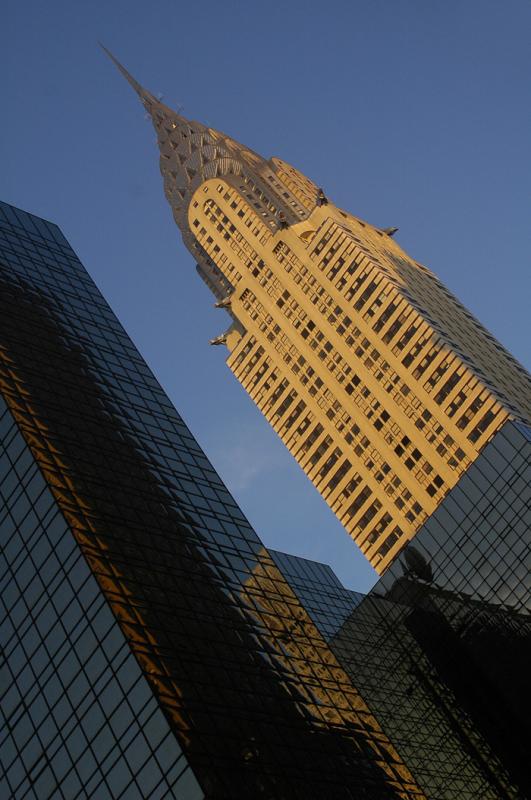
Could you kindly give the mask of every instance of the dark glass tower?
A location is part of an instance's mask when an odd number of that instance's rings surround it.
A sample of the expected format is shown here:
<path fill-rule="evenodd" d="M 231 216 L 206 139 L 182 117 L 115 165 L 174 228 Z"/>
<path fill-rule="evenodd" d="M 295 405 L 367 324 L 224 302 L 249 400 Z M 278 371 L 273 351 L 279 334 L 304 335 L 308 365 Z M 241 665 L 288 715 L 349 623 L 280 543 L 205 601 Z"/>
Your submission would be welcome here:
<path fill-rule="evenodd" d="M 25 798 L 221 798 L 398 798 L 423 796 L 414 778 L 313 622 L 178 415 L 57 227 L 3 203 L 0 207 L 0 470 L 2 558 L 2 636 L 5 655 L 2 691 L 1 797 Z"/>
<path fill-rule="evenodd" d="M 178 800 L 298 800 L 414 800 L 517 800 L 530 796 L 526 747 L 531 738 L 527 664 L 531 663 L 529 598 L 525 585 L 529 540 L 529 428 L 511 421 L 503 425 L 367 597 L 345 589 L 327 566 L 265 549 L 55 224 L 0 203 L 0 487 L 2 679 L 0 685 L 0 797 L 39 800 L 174 798 Z"/>
<path fill-rule="evenodd" d="M 425 795 L 436 800 L 486 800 L 531 798 L 528 746 L 531 739 L 531 706 L 528 685 L 531 660 L 531 601 L 528 582 L 531 520 L 530 460 L 531 430 L 520 423 L 506 422 L 409 545 L 366 597 L 344 589 L 329 568 L 285 554 L 271 553 L 296 594 L 408 766 Z"/>

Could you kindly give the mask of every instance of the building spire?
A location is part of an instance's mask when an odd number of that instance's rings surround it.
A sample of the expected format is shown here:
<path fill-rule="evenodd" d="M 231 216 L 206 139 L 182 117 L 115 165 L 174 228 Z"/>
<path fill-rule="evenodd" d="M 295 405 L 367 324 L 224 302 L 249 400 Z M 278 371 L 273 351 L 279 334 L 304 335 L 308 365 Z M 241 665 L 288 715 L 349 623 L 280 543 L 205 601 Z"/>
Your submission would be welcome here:
<path fill-rule="evenodd" d="M 164 190 L 173 212 L 174 218 L 186 239 L 190 234 L 187 219 L 188 205 L 193 194 L 201 183 L 216 177 L 224 178 L 225 182 L 238 187 L 244 179 L 249 182 L 257 195 L 252 202 L 256 204 L 259 194 L 265 202 L 264 208 L 276 208 L 271 215 L 267 210 L 268 224 L 274 229 L 298 222 L 307 216 L 324 195 L 314 184 L 296 170 L 278 159 L 266 160 L 258 154 L 221 132 L 194 120 L 189 120 L 163 103 L 138 83 L 106 47 L 100 43 L 101 47 L 139 96 L 155 128 L 160 155 L 160 168 L 164 181 Z"/>
<path fill-rule="evenodd" d="M 149 107 L 154 103 L 158 103 L 159 101 L 137 81 L 105 46 L 99 41 L 99 45 L 102 49 L 115 65 L 123 76 L 128 82 L 139 96 L 145 106 Z"/>
<path fill-rule="evenodd" d="M 189 200 L 198 185 L 209 178 L 224 174 L 238 175 L 242 173 L 243 167 L 242 162 L 252 157 L 258 163 L 264 162 L 260 157 L 220 132 L 209 128 L 199 122 L 187 119 L 167 106 L 138 83 L 106 47 L 100 45 L 138 95 L 150 116 L 156 132 L 161 157 L 160 167 L 164 180 L 165 192 L 173 211 L 175 219 L 184 234 L 186 226 L 186 213 Z"/>

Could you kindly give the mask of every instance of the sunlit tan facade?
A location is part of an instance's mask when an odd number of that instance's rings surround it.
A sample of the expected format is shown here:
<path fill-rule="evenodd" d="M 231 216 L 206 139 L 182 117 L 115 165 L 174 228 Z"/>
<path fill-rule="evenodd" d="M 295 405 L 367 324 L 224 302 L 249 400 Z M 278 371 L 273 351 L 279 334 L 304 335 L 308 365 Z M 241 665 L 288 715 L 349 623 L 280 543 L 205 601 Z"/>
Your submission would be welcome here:
<path fill-rule="evenodd" d="M 373 566 L 382 573 L 507 419 L 531 420 L 530 379 L 525 370 L 428 270 L 406 254 L 392 237 L 395 229 L 382 230 L 334 206 L 321 189 L 294 168 L 277 158 L 266 160 L 218 131 L 180 116 L 149 94 L 120 67 L 143 101 L 156 129 L 165 191 L 185 243 L 195 259 L 198 272 L 232 320 L 226 331 L 210 342 L 228 348 L 227 364 Z"/>

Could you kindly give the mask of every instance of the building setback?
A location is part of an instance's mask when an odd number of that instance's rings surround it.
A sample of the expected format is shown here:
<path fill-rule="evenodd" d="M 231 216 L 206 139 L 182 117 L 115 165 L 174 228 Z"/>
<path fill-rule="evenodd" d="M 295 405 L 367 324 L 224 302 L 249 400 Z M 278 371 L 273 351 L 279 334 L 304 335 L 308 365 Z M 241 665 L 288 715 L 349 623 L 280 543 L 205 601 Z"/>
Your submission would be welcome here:
<path fill-rule="evenodd" d="M 164 190 L 185 243 L 197 263 L 198 272 L 233 320 L 229 328 L 210 342 L 228 347 L 228 365 L 376 570 L 382 573 L 411 539 L 506 419 L 531 420 L 530 376 L 430 271 L 407 255 L 392 238 L 397 229 L 380 229 L 334 206 L 319 187 L 293 167 L 277 158 L 265 159 L 224 134 L 195 121 L 189 121 L 156 99 L 115 62 L 142 100 L 157 133 Z"/>

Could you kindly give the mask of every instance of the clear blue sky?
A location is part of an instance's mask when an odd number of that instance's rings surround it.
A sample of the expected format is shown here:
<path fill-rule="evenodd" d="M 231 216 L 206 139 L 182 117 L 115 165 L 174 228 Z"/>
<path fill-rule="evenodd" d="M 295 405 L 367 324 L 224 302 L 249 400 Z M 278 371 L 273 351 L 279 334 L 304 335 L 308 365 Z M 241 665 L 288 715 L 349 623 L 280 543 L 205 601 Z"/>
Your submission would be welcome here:
<path fill-rule="evenodd" d="M 524 364 L 529 365 L 531 126 L 531 3 L 527 0 L 292 0 L 283 3 L 146 0 L 4 0 L 0 33 L 2 97 L 0 197 L 59 224 L 266 544 L 330 563 L 349 587 L 365 590 L 373 581 L 373 572 L 225 366 L 223 348 L 209 348 L 208 339 L 225 329 L 227 316 L 212 308 L 212 297 L 196 275 L 192 259 L 184 249 L 163 195 L 154 134 L 134 93 L 96 45 L 102 40 L 144 85 L 185 114 L 222 130 L 266 156 L 276 155 L 292 163 L 316 181 L 337 204 L 380 226 L 399 225 L 398 239 L 408 252 L 431 268 Z"/>

